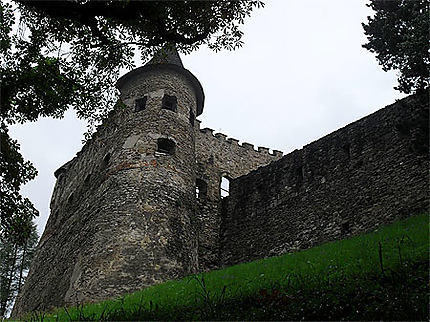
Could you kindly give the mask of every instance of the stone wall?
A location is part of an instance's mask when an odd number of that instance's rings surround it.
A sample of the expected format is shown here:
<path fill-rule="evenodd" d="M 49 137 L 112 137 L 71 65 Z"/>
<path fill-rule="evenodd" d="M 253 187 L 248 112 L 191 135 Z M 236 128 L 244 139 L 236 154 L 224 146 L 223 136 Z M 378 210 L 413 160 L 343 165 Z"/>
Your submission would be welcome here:
<path fill-rule="evenodd" d="M 428 150 L 429 134 L 428 97 L 411 96 L 328 135 L 268 165 L 232 181 L 230 187 L 230 196 L 223 199 L 220 254 L 221 264 L 228 265 L 244 262 L 306 248 L 328 241 L 342 238 L 374 229 L 379 225 L 390 223 L 397 219 L 426 211 L 429 204 L 429 177 Z"/>
<path fill-rule="evenodd" d="M 282 157 L 282 152 L 275 150 L 269 154 L 269 148 L 260 147 L 256 150 L 252 144 L 246 143 L 238 144 L 239 140 L 232 138 L 227 138 L 227 134 L 219 133 L 214 134 L 212 129 L 206 128 L 200 130 L 200 122 L 196 122 L 196 177 L 205 183 L 205 187 L 204 191 L 197 200 L 197 215 L 199 226 L 199 262 L 201 270 L 217 268 L 219 263 L 220 204 L 221 200 L 220 190 L 221 180 L 223 176 L 230 180 L 246 174 L 256 169 Z"/>

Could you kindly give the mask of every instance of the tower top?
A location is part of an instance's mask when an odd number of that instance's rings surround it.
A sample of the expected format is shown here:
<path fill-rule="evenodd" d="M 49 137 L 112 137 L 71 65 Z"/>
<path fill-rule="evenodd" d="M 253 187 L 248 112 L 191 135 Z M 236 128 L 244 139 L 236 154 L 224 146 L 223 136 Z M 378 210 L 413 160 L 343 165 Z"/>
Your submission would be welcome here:
<path fill-rule="evenodd" d="M 178 52 L 177 51 L 176 47 L 172 47 L 174 48 L 163 48 L 154 54 L 153 58 L 145 65 L 149 65 L 166 64 L 171 64 L 179 66 L 183 68 L 184 66 Z"/>
<path fill-rule="evenodd" d="M 124 75 L 117 81 L 116 86 L 121 92 L 129 82 L 134 79 L 142 77 L 147 71 L 154 71 L 173 70 L 185 76 L 190 82 L 194 90 L 196 96 L 197 106 L 196 111 L 198 116 L 203 112 L 204 100 L 204 94 L 203 89 L 198 79 L 188 70 L 184 67 L 181 59 L 175 47 L 166 47 L 155 53 L 152 59 L 145 64 L 145 65 L 131 71 Z"/>

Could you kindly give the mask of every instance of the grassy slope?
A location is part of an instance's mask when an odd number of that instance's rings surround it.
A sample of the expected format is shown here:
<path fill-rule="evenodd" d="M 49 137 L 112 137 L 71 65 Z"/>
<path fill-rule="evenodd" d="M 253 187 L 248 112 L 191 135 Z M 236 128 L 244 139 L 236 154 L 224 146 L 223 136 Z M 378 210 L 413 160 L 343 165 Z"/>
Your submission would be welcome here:
<path fill-rule="evenodd" d="M 428 320 L 429 285 L 428 280 L 429 240 L 429 217 L 426 213 L 379 229 L 372 233 L 326 244 L 303 251 L 265 259 L 160 284 L 126 296 L 121 299 L 83 306 L 76 308 L 60 309 L 49 315 L 34 314 L 30 319 L 45 320 L 105 320 L 139 320 L 218 319 L 229 320 L 233 319 L 320 320 L 373 320 L 377 319 L 396 320 Z"/>

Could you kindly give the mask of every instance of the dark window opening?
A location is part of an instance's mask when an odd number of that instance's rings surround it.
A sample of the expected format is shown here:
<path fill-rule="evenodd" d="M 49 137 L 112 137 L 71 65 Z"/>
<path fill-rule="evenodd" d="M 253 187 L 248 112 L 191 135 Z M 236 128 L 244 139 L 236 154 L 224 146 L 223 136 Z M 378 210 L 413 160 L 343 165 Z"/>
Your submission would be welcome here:
<path fill-rule="evenodd" d="M 73 202 L 74 196 L 74 195 L 75 194 L 71 193 L 68 198 L 68 203 L 69 203 Z"/>
<path fill-rule="evenodd" d="M 303 167 L 301 165 L 299 168 L 298 167 L 296 171 L 297 177 L 297 186 L 300 187 L 303 185 L 304 175 L 303 171 Z"/>
<path fill-rule="evenodd" d="M 196 198 L 201 200 L 206 199 L 207 193 L 207 184 L 204 180 L 200 179 L 196 179 Z"/>
<path fill-rule="evenodd" d="M 189 120 L 192 127 L 194 127 L 195 116 L 192 110 L 193 109 L 190 109 L 190 113 Z"/>
<path fill-rule="evenodd" d="M 351 151 L 351 145 L 349 143 L 344 145 L 343 144 L 342 148 L 344 152 L 345 152 L 348 159 L 350 159 Z"/>
<path fill-rule="evenodd" d="M 174 155 L 175 153 L 175 149 L 176 145 L 175 142 L 169 139 L 163 138 L 159 138 L 157 141 L 157 152 L 163 153 L 165 154 Z"/>
<path fill-rule="evenodd" d="M 410 135 L 410 125 L 407 121 L 403 121 L 398 123 L 395 125 L 396 130 L 402 135 L 405 136 Z"/>
<path fill-rule="evenodd" d="M 342 235 L 345 235 L 350 233 L 351 232 L 350 225 L 349 221 L 346 221 L 342 223 L 341 227 L 341 231 Z"/>
<path fill-rule="evenodd" d="M 230 184 L 230 179 L 225 176 L 224 175 L 221 179 L 220 191 L 221 197 L 222 198 L 227 197 L 229 196 Z"/>
<path fill-rule="evenodd" d="M 92 174 L 88 174 L 85 179 L 84 181 L 85 183 L 89 183 L 91 175 Z"/>
<path fill-rule="evenodd" d="M 108 164 L 111 157 L 111 155 L 112 154 L 108 153 L 104 156 L 103 161 L 105 164 Z"/>
<path fill-rule="evenodd" d="M 171 96 L 166 94 L 163 96 L 162 103 L 162 108 L 165 109 L 175 112 L 177 111 L 177 100 L 176 96 Z"/>
<path fill-rule="evenodd" d="M 144 110 L 146 107 L 147 98 L 146 96 L 142 98 L 140 98 L 135 100 L 135 112 L 138 112 Z"/>

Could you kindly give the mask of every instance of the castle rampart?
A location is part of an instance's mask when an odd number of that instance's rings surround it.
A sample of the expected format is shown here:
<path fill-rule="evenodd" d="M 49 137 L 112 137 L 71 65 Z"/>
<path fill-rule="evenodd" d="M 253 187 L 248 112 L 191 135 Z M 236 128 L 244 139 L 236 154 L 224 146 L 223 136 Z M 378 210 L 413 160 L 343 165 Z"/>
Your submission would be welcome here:
<path fill-rule="evenodd" d="M 328 241 L 342 238 L 367 231 L 402 218 L 428 210 L 429 200 L 429 162 L 428 101 L 426 96 L 411 96 L 347 126 L 285 156 L 281 159 L 239 178 L 232 180 L 230 186 L 230 196 L 223 200 L 225 210 L 222 214 L 220 255 L 221 265 L 230 265 L 306 248 Z"/>

